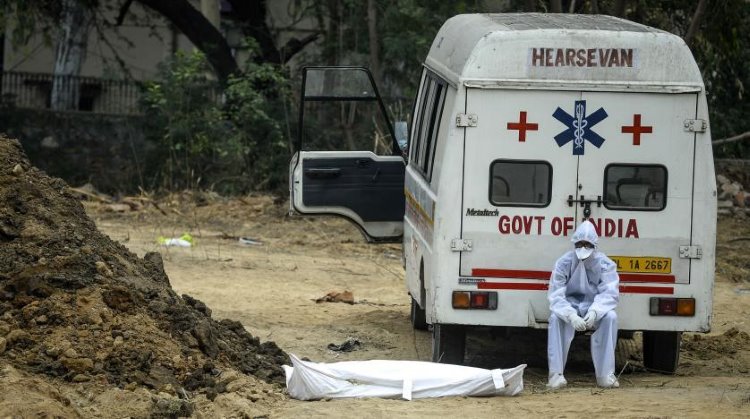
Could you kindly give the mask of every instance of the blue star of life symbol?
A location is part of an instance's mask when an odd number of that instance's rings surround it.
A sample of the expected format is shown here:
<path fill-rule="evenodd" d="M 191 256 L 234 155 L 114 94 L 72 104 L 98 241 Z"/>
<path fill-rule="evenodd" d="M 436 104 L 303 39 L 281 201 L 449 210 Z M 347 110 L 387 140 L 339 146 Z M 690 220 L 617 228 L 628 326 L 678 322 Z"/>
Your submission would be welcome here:
<path fill-rule="evenodd" d="M 573 116 L 558 107 L 553 114 L 555 118 L 567 126 L 567 129 L 554 137 L 557 144 L 561 147 L 573 140 L 573 155 L 583 155 L 585 140 L 587 140 L 599 149 L 606 140 L 591 130 L 593 126 L 605 119 L 608 115 L 604 109 L 600 108 L 590 115 L 586 116 L 586 100 L 575 101 L 574 112 Z"/>

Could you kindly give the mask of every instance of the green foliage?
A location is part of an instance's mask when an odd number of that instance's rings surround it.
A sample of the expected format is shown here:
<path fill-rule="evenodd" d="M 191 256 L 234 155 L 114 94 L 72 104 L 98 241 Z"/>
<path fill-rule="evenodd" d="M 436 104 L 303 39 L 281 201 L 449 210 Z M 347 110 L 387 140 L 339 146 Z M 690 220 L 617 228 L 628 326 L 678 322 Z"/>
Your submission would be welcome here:
<path fill-rule="evenodd" d="M 391 104 L 398 100 L 397 109 L 409 109 L 417 88 L 423 61 L 440 26 L 449 18 L 459 13 L 522 12 L 531 4 L 537 12 L 549 12 L 550 0 L 538 0 L 531 3 L 525 0 L 472 0 L 444 2 L 426 0 L 377 0 L 377 34 L 380 51 L 382 79 L 381 92 Z M 706 84 L 713 139 L 723 138 L 750 131 L 750 103 L 747 99 L 746 87 L 750 82 L 750 17 L 750 2 L 745 0 L 709 0 L 697 32 L 690 45 Z M 369 66 L 369 51 L 367 17 L 367 0 L 311 2 L 324 36 L 320 56 L 308 62 L 316 64 L 361 65 Z M 598 13 L 613 15 L 619 4 L 624 5 L 624 18 L 685 36 L 694 17 L 698 1 L 669 0 L 598 0 Z M 716 156 L 750 158 L 750 142 L 739 142 L 717 147 Z M 573 3 L 575 13 L 590 13 L 594 11 L 592 2 L 561 0 L 562 10 L 567 13 Z"/>
<path fill-rule="evenodd" d="M 421 65 L 430 47 L 435 35 L 446 19 L 458 14 L 464 13 L 487 12 L 485 2 L 478 0 L 468 1 L 399 0 L 380 0 L 376 2 L 377 14 L 377 31 L 381 62 L 383 69 L 383 86 L 379 86 L 383 95 L 394 97 L 413 99 L 421 72 Z M 324 32 L 322 55 L 315 64 L 328 63 L 342 65 L 358 65 L 369 66 L 369 54 L 367 10 L 368 0 L 346 0 L 341 2 L 315 2 L 315 13 L 328 18 L 327 25 L 322 25 L 320 30 Z"/>
<path fill-rule="evenodd" d="M 717 1 L 711 13 L 707 15 L 705 23 L 694 44 L 693 49 L 702 71 L 708 94 L 712 133 L 715 139 L 728 137 L 750 130 L 750 103 L 746 89 L 750 84 L 750 35 L 747 29 L 750 25 L 750 2 L 735 0 L 731 1 Z M 715 148 L 718 157 L 737 157 L 746 158 L 750 157 L 750 142 L 739 142 Z"/>
<path fill-rule="evenodd" d="M 290 94 L 287 78 L 275 66 L 265 63 L 259 63 L 249 58 L 241 76 L 230 77 L 225 93 L 226 97 L 225 116 L 233 128 L 232 139 L 240 146 L 247 178 L 254 179 L 254 189 L 277 189 L 286 181 L 286 167 L 288 163 L 289 151 L 288 145 L 282 129 L 280 116 L 284 112 L 285 100 Z M 250 38 L 246 42 L 251 52 L 258 51 L 257 44 Z"/>
<path fill-rule="evenodd" d="M 445 20 L 457 14 L 482 11 L 483 1 L 464 1 L 440 2 L 428 0 L 379 0 L 374 2 L 376 10 L 376 30 L 381 80 L 377 80 L 379 90 L 391 115 L 391 121 L 402 121 L 408 119 L 419 83 L 423 61 L 438 30 Z M 375 103 L 324 103 L 309 103 L 305 111 L 305 134 L 303 148 L 329 150 L 370 150 L 379 153 L 391 154 L 391 139 L 379 109 Z M 325 2 L 312 2 L 312 9 L 318 18 L 320 31 L 324 34 L 319 54 L 308 58 L 308 64 L 352 65 L 370 67 L 370 35 L 368 25 L 368 0 L 344 0 Z"/>
<path fill-rule="evenodd" d="M 707 93 L 713 139 L 729 137 L 750 130 L 750 102 L 744 89 L 750 82 L 750 33 L 746 29 L 750 24 L 750 2 L 739 0 L 715 0 L 710 2 L 701 23 L 700 28 L 690 46 L 702 73 Z M 696 4 L 677 0 L 665 0 L 655 4 L 640 0 L 629 18 L 645 24 L 663 29 L 681 36 L 686 34 L 694 15 Z M 715 148 L 717 157 L 750 157 L 750 144 L 738 142 Z"/>
<path fill-rule="evenodd" d="M 159 155 L 163 163 L 156 178 L 160 180 L 159 185 L 170 190 L 185 188 L 214 188 L 222 192 L 240 192 L 252 189 L 277 189 L 285 171 L 280 165 L 280 158 L 286 159 L 284 138 L 278 122 L 271 116 L 273 105 L 286 94 L 286 81 L 276 69 L 270 65 L 250 63 L 242 74 L 231 78 L 223 92 L 217 83 L 209 79 L 210 69 L 204 55 L 199 52 L 179 53 L 160 70 L 160 81 L 147 83 L 143 103 L 147 117 L 146 135 L 159 144 Z"/>
<path fill-rule="evenodd" d="M 32 37 L 41 34 L 47 45 L 51 44 L 51 32 L 56 28 L 56 20 L 60 12 L 61 6 L 59 0 L 42 0 L 38 1 L 16 0 L 0 0 L 0 28 L 5 33 L 10 35 L 10 40 L 13 47 L 19 47 L 28 44 Z"/>
<path fill-rule="evenodd" d="M 389 91 L 411 99 L 415 96 L 422 68 L 421 64 L 426 56 L 439 29 L 448 18 L 458 14 L 479 12 L 483 9 L 474 2 L 459 1 L 453 2 L 437 2 L 426 0 L 394 0 L 379 3 L 382 9 L 379 27 L 381 38 L 382 59 L 384 63 L 392 63 L 396 65 L 386 65 L 383 70 L 385 82 L 391 85 Z"/>

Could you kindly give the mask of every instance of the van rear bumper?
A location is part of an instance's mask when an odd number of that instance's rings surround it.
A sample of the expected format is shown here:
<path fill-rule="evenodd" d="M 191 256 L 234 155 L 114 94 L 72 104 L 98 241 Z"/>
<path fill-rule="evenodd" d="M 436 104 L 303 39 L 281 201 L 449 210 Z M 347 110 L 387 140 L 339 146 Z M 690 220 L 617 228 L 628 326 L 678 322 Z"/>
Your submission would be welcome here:
<path fill-rule="evenodd" d="M 616 309 L 618 316 L 618 329 L 624 330 L 684 331 L 695 332 L 710 332 L 711 307 L 711 299 L 699 297 L 704 293 L 696 292 L 696 286 L 675 284 L 672 294 L 653 294 L 655 287 L 650 287 L 646 284 L 640 289 L 621 291 L 619 304 Z M 546 329 L 550 314 L 546 289 L 495 289 L 490 291 L 497 292 L 497 310 L 453 309 L 451 299 L 451 293 L 441 292 L 443 299 L 436 304 L 434 314 L 431 318 L 434 322 L 450 324 L 485 326 L 525 327 L 539 329 Z M 658 316 L 649 314 L 651 297 L 666 297 L 695 298 L 696 312 L 694 316 L 687 317 L 677 316 Z M 474 291 L 480 287 L 470 286 L 456 287 L 456 290 Z"/>

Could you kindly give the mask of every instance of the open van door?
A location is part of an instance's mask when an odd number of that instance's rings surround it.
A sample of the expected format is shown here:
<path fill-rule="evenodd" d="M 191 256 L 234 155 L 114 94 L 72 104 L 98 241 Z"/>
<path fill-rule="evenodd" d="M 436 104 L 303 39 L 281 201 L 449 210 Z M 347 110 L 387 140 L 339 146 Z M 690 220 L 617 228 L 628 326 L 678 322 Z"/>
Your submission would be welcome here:
<path fill-rule="evenodd" d="M 399 242 L 403 234 L 403 219 L 405 206 L 404 187 L 405 162 L 393 129 L 370 72 L 363 67 L 304 67 L 303 72 L 297 150 L 290 163 L 290 212 L 312 215 L 326 214 L 342 216 L 355 224 L 369 242 Z"/>

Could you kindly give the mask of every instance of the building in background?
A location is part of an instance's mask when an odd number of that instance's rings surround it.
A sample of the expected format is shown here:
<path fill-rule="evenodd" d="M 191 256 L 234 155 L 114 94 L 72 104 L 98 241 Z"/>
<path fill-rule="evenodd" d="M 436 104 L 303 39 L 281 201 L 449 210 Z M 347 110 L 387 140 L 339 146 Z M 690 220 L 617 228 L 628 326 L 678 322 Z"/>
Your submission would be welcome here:
<path fill-rule="evenodd" d="M 55 80 L 56 46 L 39 33 L 31 37 L 25 45 L 14 46 L 12 42 L 13 26 L 6 26 L 2 41 L 0 94 L 4 104 L 21 108 L 50 109 L 54 83 L 71 84 L 76 90 L 76 103 L 72 110 L 117 114 L 138 113 L 139 93 L 143 82 L 157 78 L 159 66 L 178 51 L 193 51 L 194 45 L 175 26 L 156 12 L 134 0 L 120 17 L 118 7 L 108 8 L 100 7 L 98 15 L 89 29 L 86 52 L 77 76 L 64 76 Z M 200 11 L 207 20 L 217 27 L 227 41 L 236 60 L 240 63 L 245 58 L 242 47 L 244 40 L 238 23 L 231 19 L 231 4 L 225 0 L 189 0 L 194 8 Z M 294 27 L 301 22 L 291 15 L 295 9 L 288 0 L 270 2 L 267 8 L 267 22 L 276 40 L 283 42 L 300 31 Z"/>

